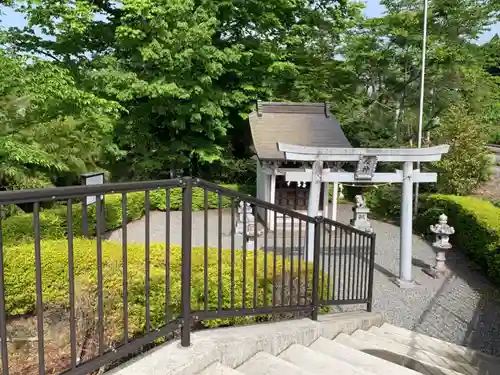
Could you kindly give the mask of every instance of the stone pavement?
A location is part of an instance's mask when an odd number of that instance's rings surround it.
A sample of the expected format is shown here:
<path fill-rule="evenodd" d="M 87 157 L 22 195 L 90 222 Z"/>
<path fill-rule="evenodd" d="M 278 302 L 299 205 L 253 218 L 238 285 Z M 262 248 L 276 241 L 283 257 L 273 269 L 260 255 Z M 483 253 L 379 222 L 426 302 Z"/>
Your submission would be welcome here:
<path fill-rule="evenodd" d="M 470 268 L 467 260 L 456 251 L 452 251 L 447 262 L 451 272 L 447 278 L 435 280 L 422 273 L 422 268 L 434 262 L 435 255 L 430 245 L 418 236 L 413 236 L 413 273 L 417 286 L 412 289 L 400 289 L 390 280 L 398 274 L 399 262 L 399 227 L 372 219 L 372 224 L 377 236 L 374 281 L 374 311 L 382 312 L 389 323 L 449 341 L 500 356 L 500 293 L 494 288 L 477 272 Z M 165 238 L 165 212 L 151 212 L 151 242 L 163 242 Z M 203 212 L 193 212 L 193 246 L 202 246 L 204 242 L 204 219 Z M 210 210 L 208 223 L 208 245 L 215 248 L 218 243 L 218 221 L 217 211 Z M 144 243 L 144 219 L 128 224 L 128 242 Z M 181 244 L 181 212 L 171 212 L 170 225 L 171 243 Z M 222 216 L 223 226 L 222 247 L 226 248 L 230 247 L 230 213 L 225 210 Z M 347 205 L 339 205 L 338 220 L 347 224 L 352 215 L 351 207 Z M 121 237 L 121 230 L 108 234 L 109 239 L 119 241 Z M 335 309 L 339 311 L 353 310 L 366 307 L 362 306 L 343 306 Z M 241 243 L 241 236 L 236 236 L 235 242 Z"/>

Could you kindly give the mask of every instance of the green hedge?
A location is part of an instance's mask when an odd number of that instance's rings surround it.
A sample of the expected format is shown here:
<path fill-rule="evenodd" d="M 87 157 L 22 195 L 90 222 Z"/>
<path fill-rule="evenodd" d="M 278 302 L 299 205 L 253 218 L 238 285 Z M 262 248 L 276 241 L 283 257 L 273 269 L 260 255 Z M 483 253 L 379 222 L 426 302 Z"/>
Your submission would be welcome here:
<path fill-rule="evenodd" d="M 493 282 L 500 285 L 500 208 L 496 207 L 490 202 L 475 197 L 465 196 L 435 195 L 425 196 L 421 201 L 418 218 L 415 223 L 416 229 L 422 233 L 429 233 L 429 226 L 436 223 L 440 214 L 445 213 L 448 217 L 449 224 L 455 228 L 455 234 L 451 237 L 451 241 L 458 248 L 466 253 L 473 262 L 479 265 Z"/>
<path fill-rule="evenodd" d="M 451 242 L 459 249 L 467 254 L 469 258 L 483 270 L 493 282 L 500 286 L 500 208 L 488 201 L 479 198 L 467 196 L 439 195 L 420 195 L 419 212 L 414 224 L 415 232 L 430 235 L 429 226 L 437 223 L 439 216 L 443 213 L 447 214 L 449 224 L 455 228 L 455 233 L 451 238 Z M 400 189 L 396 186 L 387 186 L 377 189 L 371 189 L 365 197 L 369 208 L 377 216 L 391 220 L 397 220 L 400 215 Z"/>
<path fill-rule="evenodd" d="M 16 215 L 3 220 L 3 240 L 5 244 L 15 244 L 21 242 L 33 241 L 34 235 L 33 215 L 29 213 Z M 40 214 L 40 229 L 42 239 L 63 239 L 67 230 L 67 206 L 56 206 L 55 208 L 43 210 Z M 118 228 L 122 225 L 122 194 L 110 194 L 105 196 L 105 229 L 110 230 Z M 145 213 L 145 192 L 140 192 L 127 193 L 127 217 L 128 221 L 136 220 L 142 218 Z M 166 211 L 166 193 L 163 189 L 150 191 L 150 204 L 151 210 Z M 82 236 L 82 204 L 72 204 L 73 232 L 75 236 Z M 172 188 L 170 196 L 170 206 L 172 211 L 180 210 L 182 203 L 182 188 Z M 202 210 L 204 206 L 204 190 L 200 188 L 193 188 L 193 210 Z M 94 236 L 96 227 L 96 206 L 92 205 L 88 207 L 88 218 L 89 234 Z M 247 194 L 254 195 L 254 186 L 222 185 L 228 188 Z M 218 194 L 209 191 L 208 196 L 208 206 L 212 209 L 218 207 Z M 229 207 L 231 199 L 223 195 L 222 204 L 223 208 Z"/>
<path fill-rule="evenodd" d="M 264 266 L 265 253 L 261 251 L 254 252 L 250 251 L 246 253 L 246 275 L 243 279 L 243 252 L 235 249 L 234 288 L 234 303 L 236 308 L 242 308 L 243 284 L 246 284 L 246 306 L 251 307 L 253 303 L 254 277 L 254 256 L 257 256 L 257 301 L 261 307 L 264 300 L 264 292 L 267 288 L 267 304 L 272 305 L 272 289 L 278 290 L 276 303 L 280 304 L 282 279 L 285 275 L 285 304 L 296 304 L 298 272 L 297 261 L 293 267 L 294 283 L 289 282 L 291 267 L 289 261 L 285 261 L 285 274 L 282 269 L 283 259 L 276 255 L 276 277 L 273 278 L 273 252 L 267 252 L 267 278 Z M 36 285 L 34 261 L 34 247 L 32 243 L 15 246 L 8 246 L 4 248 L 6 310 L 8 316 L 34 313 L 36 304 Z M 104 310 L 106 319 L 106 338 L 119 339 L 123 331 L 122 320 L 123 297 L 122 292 L 122 246 L 119 242 L 103 241 Z M 68 252 L 66 239 L 41 242 L 43 299 L 46 311 L 53 307 L 68 309 Z M 77 312 L 83 309 L 95 315 L 97 299 L 96 241 L 80 238 L 74 240 L 74 258 Z M 145 295 L 144 245 L 128 244 L 128 289 L 129 327 L 131 335 L 142 333 L 145 328 Z M 165 305 L 165 244 L 152 244 L 150 258 L 150 299 L 152 327 L 159 327 L 164 323 Z M 192 310 L 204 310 L 204 248 L 192 248 L 192 279 L 191 296 Z M 168 308 L 172 319 L 180 315 L 180 290 L 181 254 L 179 246 L 170 246 L 170 302 Z M 208 309 L 217 309 L 218 297 L 218 268 L 219 258 L 217 249 L 208 249 Z M 231 308 L 231 250 L 222 250 L 222 304 L 225 309 Z M 216 320 L 203 322 L 207 326 L 252 323 L 263 317 L 246 317 Z M 308 272 L 309 286 L 312 285 L 312 265 L 302 263 L 301 270 L 301 292 L 304 296 L 305 266 L 310 267 Z"/>

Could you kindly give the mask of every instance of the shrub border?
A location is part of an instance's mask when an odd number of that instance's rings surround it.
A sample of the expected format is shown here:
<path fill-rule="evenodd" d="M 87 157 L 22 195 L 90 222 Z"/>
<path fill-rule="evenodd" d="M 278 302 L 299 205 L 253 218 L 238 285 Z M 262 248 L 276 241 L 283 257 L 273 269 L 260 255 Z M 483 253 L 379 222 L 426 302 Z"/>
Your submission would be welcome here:
<path fill-rule="evenodd" d="M 450 240 L 454 247 L 466 254 L 469 259 L 484 272 L 493 283 L 500 286 L 500 208 L 489 201 L 472 196 L 460 196 L 432 194 L 420 195 L 419 204 L 419 212 L 414 222 L 415 232 L 428 237 L 430 233 L 429 226 L 436 223 L 440 215 L 446 213 L 449 224 L 455 228 L 455 233 Z M 376 216 L 395 221 L 399 218 L 400 209 L 399 204 L 395 202 L 395 197 L 399 198 L 399 194 L 395 194 L 394 187 L 382 189 L 372 189 L 366 195 L 368 206 Z"/>
<path fill-rule="evenodd" d="M 4 244 L 8 245 L 29 242 L 34 240 L 34 230 L 33 215 L 29 212 L 5 218 L 2 223 L 2 232 Z M 40 230 L 41 238 L 47 240 L 65 239 L 68 225 L 68 209 L 66 205 L 57 205 L 53 208 L 43 209 L 40 213 Z M 177 188 L 152 190 L 149 192 L 150 211 L 166 211 L 168 202 L 171 211 L 180 211 L 182 201 L 182 188 Z M 122 224 L 122 194 L 108 194 L 104 196 L 105 230 L 113 230 L 119 228 Z M 141 219 L 145 214 L 145 191 L 127 193 L 127 222 Z M 83 236 L 82 223 L 83 208 L 81 203 L 73 203 L 72 208 L 72 227 L 74 236 Z M 205 192 L 203 188 L 193 187 L 193 211 L 199 211 L 204 209 Z M 94 236 L 96 232 L 96 204 L 87 206 L 88 236 Z M 221 186 L 251 195 L 255 193 L 255 186 L 249 185 L 234 185 L 221 185 Z M 218 196 L 216 192 L 207 192 L 208 204 L 209 209 L 218 208 Z M 222 208 L 229 208 L 233 199 L 228 197 L 222 196 Z M 169 199 L 165 192 L 170 190 Z"/>

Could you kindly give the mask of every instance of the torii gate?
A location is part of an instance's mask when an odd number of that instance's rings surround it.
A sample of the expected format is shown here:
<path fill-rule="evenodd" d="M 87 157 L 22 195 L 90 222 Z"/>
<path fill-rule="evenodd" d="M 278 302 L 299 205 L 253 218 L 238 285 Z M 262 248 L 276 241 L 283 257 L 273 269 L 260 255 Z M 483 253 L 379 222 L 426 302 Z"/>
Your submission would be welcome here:
<path fill-rule="evenodd" d="M 286 144 L 278 142 L 277 146 L 279 151 L 284 152 L 286 161 L 306 161 L 313 162 L 312 169 L 304 169 L 304 171 L 292 171 L 284 173 L 286 181 L 304 181 L 311 182 L 308 205 L 308 216 L 317 216 L 319 209 L 321 182 L 357 183 L 402 183 L 400 234 L 400 261 L 399 278 L 394 281 L 402 288 L 413 286 L 412 273 L 412 244 L 413 196 L 413 183 L 428 183 L 437 181 L 437 173 L 423 173 L 413 168 L 414 162 L 426 162 L 439 161 L 443 154 L 447 153 L 449 149 L 448 145 L 425 148 L 401 148 L 397 149 L 383 148 L 333 148 L 311 147 Z M 356 172 L 340 172 L 323 169 L 323 163 L 329 161 L 358 162 Z M 403 162 L 403 169 L 391 173 L 375 173 L 377 162 Z M 309 226 L 308 245 L 309 250 L 313 248 L 313 226 Z"/>

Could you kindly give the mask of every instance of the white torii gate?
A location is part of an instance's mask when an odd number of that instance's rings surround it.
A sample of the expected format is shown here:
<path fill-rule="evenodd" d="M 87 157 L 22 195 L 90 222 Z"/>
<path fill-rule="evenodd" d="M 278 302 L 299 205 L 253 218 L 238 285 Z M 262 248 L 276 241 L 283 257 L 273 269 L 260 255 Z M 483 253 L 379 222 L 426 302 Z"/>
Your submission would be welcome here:
<path fill-rule="evenodd" d="M 428 183 L 437 181 L 437 173 L 423 173 L 413 167 L 414 162 L 426 162 L 439 161 L 444 153 L 448 153 L 449 145 L 443 145 L 427 148 L 404 148 L 396 149 L 374 148 L 333 148 L 311 147 L 286 144 L 278 142 L 277 146 L 279 151 L 284 152 L 286 161 L 306 161 L 313 162 L 312 169 L 305 169 L 301 171 L 290 171 L 285 173 L 285 181 L 304 181 L 311 182 L 308 205 L 308 216 L 317 216 L 319 210 L 320 190 L 322 182 L 357 183 L 402 183 L 400 235 L 400 261 L 399 278 L 395 281 L 401 287 L 413 287 L 412 272 L 412 255 L 413 183 Z M 328 161 L 358 162 L 356 172 L 338 172 L 323 168 L 323 163 Z M 376 173 L 375 170 L 378 162 L 403 162 L 403 169 L 391 173 Z M 311 224 L 308 229 L 308 248 L 313 249 L 313 227 Z"/>

